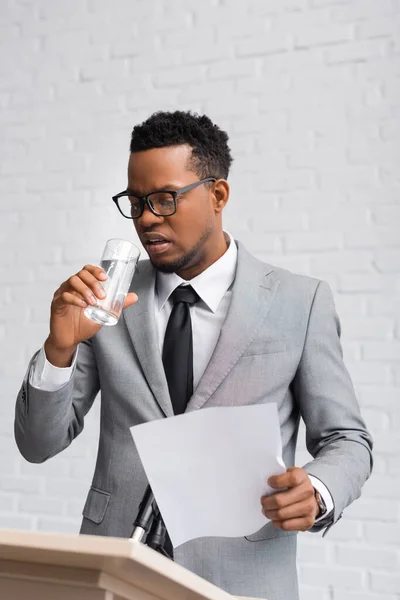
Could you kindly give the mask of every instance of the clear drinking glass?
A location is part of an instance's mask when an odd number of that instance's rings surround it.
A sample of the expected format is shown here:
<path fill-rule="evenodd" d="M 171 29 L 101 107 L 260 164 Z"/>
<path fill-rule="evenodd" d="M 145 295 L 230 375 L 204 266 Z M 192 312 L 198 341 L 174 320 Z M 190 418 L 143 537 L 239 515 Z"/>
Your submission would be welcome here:
<path fill-rule="evenodd" d="M 131 283 L 140 254 L 140 250 L 132 243 L 128 241 L 120 239 L 110 239 L 106 243 L 100 263 L 100 265 L 108 276 L 107 280 L 101 282 L 107 296 L 103 300 L 98 300 L 97 305 L 91 305 L 84 309 L 84 313 L 87 317 L 98 324 L 111 326 L 117 323 L 121 314 L 123 305 Z"/>

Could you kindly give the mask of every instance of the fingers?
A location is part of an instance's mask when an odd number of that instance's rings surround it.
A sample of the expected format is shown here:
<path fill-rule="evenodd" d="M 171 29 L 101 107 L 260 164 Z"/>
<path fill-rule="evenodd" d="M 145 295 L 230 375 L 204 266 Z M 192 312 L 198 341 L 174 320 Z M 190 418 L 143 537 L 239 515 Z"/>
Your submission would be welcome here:
<path fill-rule="evenodd" d="M 272 524 L 277 528 L 286 531 L 303 531 L 303 532 L 307 531 L 312 528 L 315 522 L 315 518 L 310 516 L 306 516 L 308 517 L 297 518 L 281 522 L 277 521 Z"/>
<path fill-rule="evenodd" d="M 76 306 L 80 308 L 86 308 L 88 305 L 84 299 L 78 294 L 71 292 L 61 292 L 53 301 L 53 305 L 56 311 L 58 311 L 63 308 L 66 304 L 71 306 Z"/>
<path fill-rule="evenodd" d="M 133 305 L 138 300 L 138 296 L 134 293 L 128 293 L 125 300 L 123 307 L 123 308 L 127 308 L 129 306 Z"/>
<path fill-rule="evenodd" d="M 78 306 L 82 306 L 82 300 L 87 304 L 96 305 L 98 301 L 105 298 L 106 294 L 100 281 L 108 278 L 105 272 L 99 267 L 90 265 L 86 265 L 83 269 L 63 283 L 57 291 L 54 297 L 54 301 L 55 305 L 70 304 Z M 73 301 L 71 298 L 71 293 L 74 297 Z M 80 302 L 76 299 L 80 297 Z"/>
<path fill-rule="evenodd" d="M 318 506 L 315 497 L 315 491 L 307 472 L 303 469 L 295 467 L 291 467 L 283 474 L 269 478 L 268 484 L 275 489 L 281 489 L 285 490 L 261 498 L 262 509 L 265 516 L 271 520 L 275 527 L 288 531 L 305 531 L 309 529 L 314 525 L 315 519 L 318 513 Z"/>
<path fill-rule="evenodd" d="M 285 473 L 275 476 L 273 476 L 268 479 L 268 485 L 275 489 L 280 489 L 293 488 L 300 485 L 304 482 L 309 480 L 308 474 L 304 469 L 296 467 L 289 467 Z"/>
<path fill-rule="evenodd" d="M 300 518 L 305 518 L 309 517 L 315 518 L 317 511 L 316 503 L 314 497 L 310 497 L 303 501 L 283 507 L 283 508 L 269 510 L 263 509 L 263 512 L 266 517 L 272 521 L 285 521 Z"/>
<path fill-rule="evenodd" d="M 264 496 L 261 500 L 264 511 L 277 510 L 293 504 L 307 500 L 314 497 L 314 492 L 312 487 L 304 483 L 302 485 L 284 492 L 280 492 L 269 496 Z"/>

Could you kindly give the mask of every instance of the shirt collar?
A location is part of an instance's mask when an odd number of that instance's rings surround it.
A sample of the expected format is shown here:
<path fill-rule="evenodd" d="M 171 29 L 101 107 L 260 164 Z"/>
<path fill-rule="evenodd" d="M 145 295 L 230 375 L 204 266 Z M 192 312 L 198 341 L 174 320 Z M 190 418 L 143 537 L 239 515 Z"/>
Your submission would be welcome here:
<path fill-rule="evenodd" d="M 183 279 L 175 273 L 163 273 L 157 270 L 156 286 L 158 301 L 158 308 L 161 311 L 171 294 L 179 285 L 189 283 L 212 312 L 216 312 L 221 301 L 226 292 L 233 282 L 235 277 L 237 261 L 237 247 L 231 235 L 227 232 L 225 232 L 230 241 L 229 246 L 225 253 L 215 262 L 204 271 L 189 281 Z"/>

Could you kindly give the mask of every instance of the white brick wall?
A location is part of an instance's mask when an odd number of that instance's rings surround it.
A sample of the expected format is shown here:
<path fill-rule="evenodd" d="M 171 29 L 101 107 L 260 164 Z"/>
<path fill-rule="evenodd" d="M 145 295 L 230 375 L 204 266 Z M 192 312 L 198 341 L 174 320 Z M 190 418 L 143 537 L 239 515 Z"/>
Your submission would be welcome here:
<path fill-rule="evenodd" d="M 262 259 L 328 280 L 333 289 L 342 322 L 345 357 L 354 380 L 364 415 L 376 439 L 376 470 L 364 493 L 324 540 L 306 533 L 300 537 L 299 568 L 303 600 L 400 600 L 400 187 L 398 171 L 400 136 L 400 37 L 400 2 L 396 0 L 252 0 L 236 3 L 225 0 L 121 1 L 11 0 L 3 5 L 0 17 L 1 58 L 0 63 L 0 362 L 1 384 L 0 423 L 0 527 L 76 531 L 95 460 L 98 417 L 97 405 L 88 416 L 84 432 L 66 452 L 43 465 L 27 465 L 17 453 L 12 432 L 14 399 L 29 358 L 47 335 L 50 298 L 60 282 L 87 262 L 97 261 L 105 239 L 114 236 L 131 237 L 131 224 L 119 218 L 109 196 L 124 187 L 131 127 L 155 110 L 180 108 L 204 111 L 230 133 L 235 160 L 231 178 L 232 196 L 224 225 Z M 303 447 L 298 454 L 299 465 L 307 457 Z"/>

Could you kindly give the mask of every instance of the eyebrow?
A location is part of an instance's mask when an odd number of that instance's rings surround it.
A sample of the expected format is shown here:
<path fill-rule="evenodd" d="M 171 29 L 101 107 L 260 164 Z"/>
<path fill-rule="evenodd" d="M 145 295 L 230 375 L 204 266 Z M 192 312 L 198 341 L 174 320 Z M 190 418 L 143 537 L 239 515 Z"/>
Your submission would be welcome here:
<path fill-rule="evenodd" d="M 162 191 L 177 191 L 182 186 L 177 186 L 173 184 L 167 184 L 163 186 L 151 191 L 146 194 L 143 194 L 139 192 L 138 191 L 128 187 L 126 191 L 137 197 L 142 197 L 152 193 L 156 193 Z"/>

